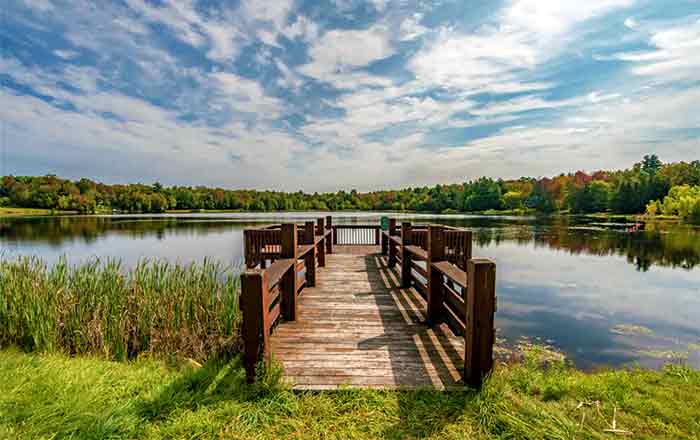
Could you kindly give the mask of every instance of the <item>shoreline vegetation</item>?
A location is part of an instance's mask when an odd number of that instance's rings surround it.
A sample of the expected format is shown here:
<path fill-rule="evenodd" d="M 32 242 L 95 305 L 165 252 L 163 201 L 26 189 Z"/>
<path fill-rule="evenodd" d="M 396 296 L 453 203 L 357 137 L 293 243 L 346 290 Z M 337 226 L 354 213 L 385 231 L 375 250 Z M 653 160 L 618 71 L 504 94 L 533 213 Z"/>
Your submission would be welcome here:
<path fill-rule="evenodd" d="M 646 155 L 642 161 L 627 169 L 587 173 L 582 171 L 541 178 L 524 177 L 508 180 L 484 177 L 463 183 L 366 192 L 348 191 L 318 193 L 236 190 L 198 186 L 164 186 L 160 184 L 104 184 L 85 179 L 72 181 L 53 176 L 5 176 L 0 181 L 0 206 L 76 212 L 83 214 L 107 213 L 226 212 L 360 211 L 434 213 L 485 213 L 490 215 L 555 214 L 573 214 L 580 215 L 601 213 L 615 215 L 675 216 L 685 222 L 700 224 L 700 161 L 663 164 L 656 155 Z"/>
<path fill-rule="evenodd" d="M 295 392 L 282 382 L 278 364 L 260 374 L 257 384 L 247 385 L 240 359 L 238 298 L 239 286 L 236 271 L 211 261 L 180 266 L 158 261 L 144 261 L 127 271 L 116 260 L 98 261 L 70 267 L 65 260 L 50 268 L 37 257 L 0 261 L 0 343 L 0 438 L 254 438 L 589 438 L 593 439 L 632 435 L 636 438 L 698 438 L 700 434 L 700 372 L 677 361 L 658 371 L 635 368 L 585 372 L 579 371 L 559 353 L 542 346 L 524 343 L 505 353 L 482 389 L 462 392 L 351 390 L 332 392 Z"/>
<path fill-rule="evenodd" d="M 447 209 L 441 212 L 395 211 L 385 211 L 389 213 L 404 214 L 464 215 L 485 216 L 500 216 L 525 217 L 545 215 L 549 217 L 577 217 L 610 220 L 621 220 L 627 222 L 669 222 L 678 223 L 682 221 L 681 215 L 624 214 L 617 214 L 606 212 L 579 214 L 574 214 L 568 211 L 545 214 L 539 213 L 534 210 L 523 209 L 513 210 L 490 210 L 474 212 L 461 212 Z M 0 212 L 0 218 L 31 217 L 54 217 L 80 215 L 104 215 L 141 214 L 146 215 L 154 213 L 108 211 L 89 214 L 82 214 L 76 211 L 61 211 L 42 209 L 14 207 L 1 207 Z M 160 214 L 176 215 L 181 214 L 211 214 L 260 213 L 259 211 L 204 209 L 169 209 Z M 300 212 L 327 212 L 318 210 L 290 210 L 286 211 L 274 211 L 279 213 Z M 347 210 L 333 212 L 369 212 L 367 211 Z"/>
<path fill-rule="evenodd" d="M 526 217 L 537 216 L 558 217 L 576 217 L 607 220 L 619 220 L 632 223 L 643 222 L 656 222 L 681 223 L 682 219 L 680 215 L 620 214 L 605 212 L 578 214 L 574 214 L 568 211 L 545 214 L 532 210 L 525 209 L 513 210 L 490 210 L 475 212 L 461 212 L 447 209 L 441 212 L 395 211 L 385 211 L 389 213 L 404 214 L 464 215 L 502 217 Z M 15 207 L 2 207 L 0 211 L 0 218 L 35 217 L 53 217 L 83 215 L 108 215 L 139 214 L 147 215 L 154 213 L 124 212 L 114 211 L 96 212 L 92 214 L 81 214 L 76 211 L 62 211 Z M 260 211 L 194 209 L 170 210 L 160 213 L 172 215 L 185 214 L 211 214 L 260 213 Z M 279 213 L 300 212 L 325 212 L 327 211 L 301 210 L 291 210 L 289 211 L 274 211 Z M 367 211 L 347 210 L 333 212 L 369 212 Z"/>
<path fill-rule="evenodd" d="M 116 360 L 133 359 L 142 354 L 164 354 L 188 357 L 203 361 L 213 354 L 223 356 L 237 353 L 239 344 L 238 329 L 239 314 L 238 310 L 239 282 L 238 271 L 211 260 L 185 265 L 174 264 L 163 260 L 143 260 L 130 270 L 124 269 L 120 261 L 95 259 L 79 265 L 69 265 L 64 257 L 51 267 L 38 257 L 19 257 L 15 259 L 0 259 L 0 346 L 14 345 L 28 351 L 97 355 Z"/>

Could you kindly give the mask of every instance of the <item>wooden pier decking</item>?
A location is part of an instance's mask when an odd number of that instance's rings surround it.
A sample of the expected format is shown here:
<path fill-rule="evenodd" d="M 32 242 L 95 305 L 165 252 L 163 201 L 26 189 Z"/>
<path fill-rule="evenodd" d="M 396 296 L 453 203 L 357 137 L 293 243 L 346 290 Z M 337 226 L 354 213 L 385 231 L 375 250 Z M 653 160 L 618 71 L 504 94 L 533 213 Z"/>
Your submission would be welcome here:
<path fill-rule="evenodd" d="M 442 325 L 435 329 L 426 326 L 426 301 L 412 288 L 401 288 L 398 274 L 390 269 L 378 246 L 342 246 L 326 257 L 326 267 L 317 269 L 315 287 L 305 289 L 299 299 L 299 314 L 296 321 L 282 323 L 271 336 L 271 347 L 274 358 L 282 364 L 286 376 L 297 389 L 332 389 L 342 386 L 370 388 L 401 388 L 432 387 L 440 389 L 462 387 L 461 370 L 464 364 L 464 341 Z"/>
<path fill-rule="evenodd" d="M 242 334 L 248 380 L 254 380 L 258 361 L 270 362 L 273 357 L 282 366 L 286 380 L 296 389 L 322 390 L 343 387 L 416 389 L 426 387 L 445 390 L 479 385 L 493 365 L 495 294 L 495 265 L 487 260 L 471 258 L 471 231 L 437 225 L 413 226 L 405 221 L 399 229 L 393 219 L 385 232 L 377 225 L 331 225 L 332 219 L 328 217 L 299 227 L 294 224 L 274 225 L 244 232 L 247 270 L 241 275 Z"/>

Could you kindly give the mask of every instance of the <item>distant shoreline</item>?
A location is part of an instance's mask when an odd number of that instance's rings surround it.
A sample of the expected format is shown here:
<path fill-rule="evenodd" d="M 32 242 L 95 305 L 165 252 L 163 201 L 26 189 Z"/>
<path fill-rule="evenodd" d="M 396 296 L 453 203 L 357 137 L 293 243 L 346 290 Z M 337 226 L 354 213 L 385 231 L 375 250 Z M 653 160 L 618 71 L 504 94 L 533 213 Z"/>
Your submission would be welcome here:
<path fill-rule="evenodd" d="M 607 213 L 573 214 L 569 212 L 561 212 L 545 215 L 532 210 L 491 210 L 475 212 L 444 211 L 440 212 L 412 211 L 380 211 L 368 210 L 364 211 L 350 210 L 346 211 L 340 210 L 335 211 L 319 210 L 252 211 L 236 210 L 168 210 L 162 213 L 144 212 L 122 212 L 112 211 L 98 212 L 94 214 L 81 214 L 76 211 L 60 211 L 47 209 L 14 207 L 0 207 L 0 218 L 7 217 L 23 217 L 44 216 L 42 217 L 73 215 L 83 216 L 100 215 L 139 214 L 143 215 L 156 214 L 168 214 L 172 215 L 183 214 L 213 214 L 238 213 L 259 214 L 305 212 L 355 212 L 370 213 L 375 212 L 379 213 L 390 212 L 398 214 L 447 215 L 507 216 L 522 217 L 534 216 L 549 217 L 571 217 L 634 221 L 660 221 L 679 222 L 680 218 L 676 216 L 656 216 L 652 217 L 642 214 L 619 214 Z"/>

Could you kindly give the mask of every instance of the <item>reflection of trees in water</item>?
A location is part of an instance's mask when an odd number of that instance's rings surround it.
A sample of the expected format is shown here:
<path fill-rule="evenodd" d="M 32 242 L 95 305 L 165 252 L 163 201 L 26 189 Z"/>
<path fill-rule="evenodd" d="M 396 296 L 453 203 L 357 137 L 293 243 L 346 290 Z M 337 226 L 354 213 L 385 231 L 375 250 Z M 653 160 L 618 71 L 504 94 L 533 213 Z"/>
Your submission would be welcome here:
<path fill-rule="evenodd" d="M 574 255 L 582 254 L 604 256 L 623 256 L 640 271 L 646 271 L 653 265 L 687 269 L 692 269 L 700 264 L 700 233 L 696 230 L 681 227 L 666 231 L 662 231 L 651 229 L 636 233 L 597 229 L 575 229 L 554 225 L 498 229 L 487 228 L 475 231 L 475 240 L 479 246 L 497 245 L 504 241 L 525 244 L 534 242 L 536 246 L 544 246 L 551 249 L 564 250 Z"/>
<path fill-rule="evenodd" d="M 34 242 L 44 242 L 52 245 L 59 246 L 66 242 L 80 240 L 86 243 L 92 243 L 100 237 L 110 233 L 122 234 L 127 237 L 133 238 L 154 237 L 162 239 L 169 235 L 180 236 L 204 236 L 213 231 L 234 230 L 261 224 L 256 223 L 210 219 L 177 218 L 173 217 L 155 218 L 101 217 L 65 217 L 39 218 L 0 219 L 0 236 L 6 239 Z"/>
<path fill-rule="evenodd" d="M 553 249 L 565 250 L 572 254 L 583 254 L 605 256 L 623 256 L 639 270 L 645 271 L 654 265 L 690 269 L 700 265 L 700 230 L 678 226 L 667 227 L 663 230 L 652 223 L 648 224 L 645 231 L 633 234 L 622 232 L 624 225 L 615 230 L 589 224 L 592 222 L 565 218 L 539 219 L 474 217 L 455 219 L 429 219 L 441 223 L 470 228 L 474 231 L 474 240 L 480 246 L 498 245 L 504 242 L 526 245 L 531 243 Z M 161 240 L 167 236 L 204 236 L 214 231 L 234 230 L 260 226 L 262 222 L 243 222 L 230 219 L 217 219 L 201 217 L 171 217 L 149 218 L 119 217 L 39 217 L 16 219 L 0 219 L 0 234 L 4 239 L 32 242 L 45 242 L 57 246 L 67 242 L 78 240 L 90 243 L 109 233 L 121 234 L 131 238 L 156 237 Z M 427 223 L 425 219 L 416 219 L 415 223 Z"/>

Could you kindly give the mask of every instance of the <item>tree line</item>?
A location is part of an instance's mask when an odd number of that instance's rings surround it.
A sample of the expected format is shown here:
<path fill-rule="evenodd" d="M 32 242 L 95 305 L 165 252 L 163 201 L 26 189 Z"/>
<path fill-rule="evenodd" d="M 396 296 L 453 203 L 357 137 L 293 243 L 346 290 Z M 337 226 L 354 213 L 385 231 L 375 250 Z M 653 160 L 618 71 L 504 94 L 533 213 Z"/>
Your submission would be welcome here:
<path fill-rule="evenodd" d="M 550 178 L 523 177 L 516 180 L 493 179 L 485 177 L 463 183 L 385 191 L 359 192 L 355 190 L 329 193 L 279 192 L 274 191 L 234 190 L 196 186 L 177 186 L 165 187 L 160 184 L 105 184 L 83 178 L 75 182 L 52 175 L 42 176 L 4 176 L 0 184 L 0 206 L 9 206 L 76 211 L 82 213 L 110 212 L 159 213 L 169 210 L 219 210 L 262 211 L 323 210 L 336 211 L 349 210 L 406 211 L 448 213 L 496 211 L 510 210 L 517 212 L 535 211 L 541 213 L 565 212 L 580 213 L 609 212 L 624 214 L 644 213 L 653 201 L 659 213 L 672 189 L 679 186 L 700 187 L 700 161 L 663 164 L 656 155 L 648 155 L 631 168 L 623 170 L 567 173 Z"/>

